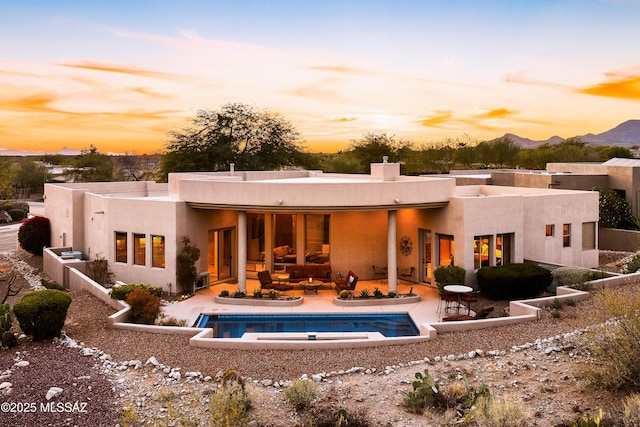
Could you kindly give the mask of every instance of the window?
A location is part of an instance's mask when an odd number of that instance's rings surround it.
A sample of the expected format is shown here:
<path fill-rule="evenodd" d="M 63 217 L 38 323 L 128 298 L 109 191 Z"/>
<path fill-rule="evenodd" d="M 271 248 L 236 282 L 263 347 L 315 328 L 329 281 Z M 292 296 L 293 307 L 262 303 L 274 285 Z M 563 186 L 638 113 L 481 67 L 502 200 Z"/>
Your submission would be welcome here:
<path fill-rule="evenodd" d="M 513 237 L 513 233 L 507 233 L 503 234 L 498 234 L 496 237 L 496 265 L 503 265 L 512 263 L 511 257 Z"/>
<path fill-rule="evenodd" d="M 247 215 L 247 260 L 259 263 L 263 260 L 265 247 L 265 214 L 249 213 Z"/>
<path fill-rule="evenodd" d="M 126 263 L 128 258 L 127 249 L 127 232 L 115 232 L 115 262 Z"/>
<path fill-rule="evenodd" d="M 563 224 L 563 247 L 570 247 L 571 245 L 571 224 Z"/>
<path fill-rule="evenodd" d="M 587 222 L 582 224 L 582 249 L 587 250 L 596 249 L 596 222 Z"/>
<path fill-rule="evenodd" d="M 554 225 L 552 224 L 548 225 L 546 225 L 546 231 L 545 233 L 546 237 L 553 237 L 554 235 Z"/>
<path fill-rule="evenodd" d="M 134 265 L 146 265 L 145 257 L 146 259 L 146 236 L 143 234 L 133 234 L 134 250 Z"/>
<path fill-rule="evenodd" d="M 322 215 L 310 214 L 305 216 L 306 234 L 306 262 L 319 264 L 328 263 L 330 254 L 329 230 L 330 216 L 328 215 Z"/>
<path fill-rule="evenodd" d="M 474 269 L 478 269 L 484 266 L 490 266 L 490 250 L 491 236 L 474 236 Z"/>
<path fill-rule="evenodd" d="M 164 236 L 152 236 L 152 267 L 165 268 L 165 240 Z"/>
<path fill-rule="evenodd" d="M 439 262 L 439 265 L 445 265 L 443 266 L 453 265 L 454 261 L 454 236 L 450 235 L 438 235 Z"/>
<path fill-rule="evenodd" d="M 296 243 L 297 239 L 297 216 L 292 214 L 277 214 L 275 217 L 275 230 L 274 253 L 274 261 L 277 263 L 290 263 L 295 264 L 297 259 Z"/>

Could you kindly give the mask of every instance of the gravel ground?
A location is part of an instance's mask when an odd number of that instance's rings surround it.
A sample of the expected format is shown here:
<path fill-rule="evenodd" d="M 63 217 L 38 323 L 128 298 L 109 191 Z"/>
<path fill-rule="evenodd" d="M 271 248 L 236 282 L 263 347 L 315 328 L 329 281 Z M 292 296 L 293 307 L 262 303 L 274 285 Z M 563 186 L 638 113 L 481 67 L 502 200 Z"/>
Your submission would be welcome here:
<path fill-rule="evenodd" d="M 0 351 L 0 369 L 6 382 L 11 382 L 10 393 L 2 393 L 0 401 L 15 404 L 48 402 L 44 396 L 51 387 L 60 387 L 64 392 L 54 401 L 68 403 L 86 403 L 86 412 L 68 411 L 53 414 L 39 410 L 29 414 L 0 413 L 0 420 L 10 420 L 7 425 L 23 426 L 42 425 L 209 425 L 208 402 L 217 389 L 216 377 L 232 368 L 252 384 L 254 407 L 250 412 L 253 425 L 268 426 L 310 425 L 308 420 L 318 418 L 314 411 L 298 414 L 282 398 L 281 387 L 304 375 L 323 378 L 315 408 L 346 408 L 354 414 L 361 412 L 369 425 L 392 426 L 421 426 L 430 424 L 424 416 L 410 414 L 401 407 L 402 396 L 410 391 L 414 373 L 427 369 L 444 377 L 461 376 L 477 379 L 514 398 L 530 411 L 529 425 L 549 426 L 574 418 L 583 411 L 602 406 L 615 398 L 601 391 L 581 390 L 571 368 L 589 361 L 570 351 L 553 352 L 551 360 L 543 344 L 512 354 L 513 347 L 572 332 L 604 321 L 604 315 L 593 298 L 563 310 L 559 319 L 546 312 L 539 321 L 505 327 L 440 335 L 432 342 L 374 348 L 330 350 L 215 350 L 190 347 L 185 337 L 109 329 L 106 318 L 113 310 L 86 292 L 73 292 L 64 333 L 82 347 L 96 350 L 88 352 L 58 344 L 32 343 L 25 340 L 15 349 Z M 471 353 L 485 356 L 446 361 L 447 356 Z M 168 376 L 176 367 L 182 374 L 179 380 Z M 153 356 L 162 366 L 144 365 Z M 15 366 L 18 360 L 26 360 L 30 364 L 24 368 Z M 576 346 L 565 342 L 559 347 L 570 349 Z M 187 376 L 188 372 L 201 373 L 190 380 Z"/>

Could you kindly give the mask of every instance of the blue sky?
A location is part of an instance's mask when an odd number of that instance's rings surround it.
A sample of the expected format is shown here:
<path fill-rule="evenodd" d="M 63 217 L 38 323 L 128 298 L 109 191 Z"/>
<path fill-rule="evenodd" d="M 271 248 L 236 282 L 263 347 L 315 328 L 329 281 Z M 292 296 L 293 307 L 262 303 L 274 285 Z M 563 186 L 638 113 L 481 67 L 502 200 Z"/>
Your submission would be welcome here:
<path fill-rule="evenodd" d="M 465 137 L 483 141 L 511 132 L 534 139 L 603 132 L 624 121 L 640 117 L 640 57 L 638 53 L 640 0 L 478 1 L 108 1 L 1 1 L 0 36 L 4 42 L 0 46 L 0 148 L 58 151 L 63 146 L 80 149 L 95 145 L 102 151 L 156 152 L 163 149 L 168 132 L 185 125 L 198 109 L 217 108 L 228 102 L 242 102 L 281 114 L 296 126 L 311 151 L 338 151 L 368 131 L 384 131 L 422 145 Z"/>

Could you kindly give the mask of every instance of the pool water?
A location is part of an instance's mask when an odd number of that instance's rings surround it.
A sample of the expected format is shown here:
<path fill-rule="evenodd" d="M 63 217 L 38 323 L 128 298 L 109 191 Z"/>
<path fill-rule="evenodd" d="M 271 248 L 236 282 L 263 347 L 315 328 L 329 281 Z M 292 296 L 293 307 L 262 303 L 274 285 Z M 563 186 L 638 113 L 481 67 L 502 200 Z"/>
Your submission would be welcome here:
<path fill-rule="evenodd" d="M 201 315 L 195 326 L 202 328 L 212 328 L 214 338 L 241 338 L 244 333 L 250 333 L 313 332 L 379 332 L 386 337 L 419 336 L 418 329 L 408 314 L 333 314 L 277 315 L 246 315 L 241 314 L 209 315 Z"/>

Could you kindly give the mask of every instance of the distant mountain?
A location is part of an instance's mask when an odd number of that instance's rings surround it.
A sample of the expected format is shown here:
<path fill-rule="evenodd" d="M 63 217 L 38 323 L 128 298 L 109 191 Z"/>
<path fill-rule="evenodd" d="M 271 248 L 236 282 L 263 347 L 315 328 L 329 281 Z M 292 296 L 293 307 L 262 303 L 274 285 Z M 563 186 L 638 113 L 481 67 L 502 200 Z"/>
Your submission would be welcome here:
<path fill-rule="evenodd" d="M 614 128 L 599 134 L 588 133 L 588 134 L 573 137 L 578 138 L 585 142 L 600 145 L 611 145 L 627 147 L 640 146 L 640 120 L 629 120 L 622 123 Z M 504 135 L 511 138 L 516 143 L 522 147 L 527 148 L 535 147 L 546 143 L 551 144 L 559 143 L 568 138 L 562 138 L 558 136 L 554 136 L 546 140 L 542 140 L 538 141 L 525 138 L 509 133 Z"/>

